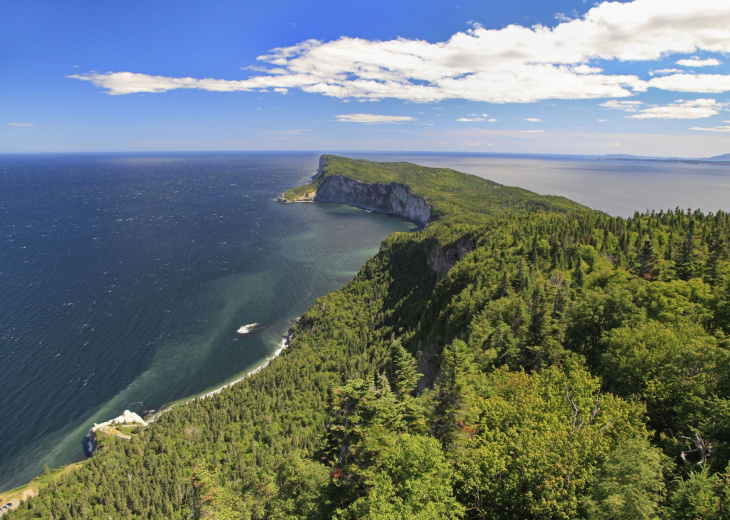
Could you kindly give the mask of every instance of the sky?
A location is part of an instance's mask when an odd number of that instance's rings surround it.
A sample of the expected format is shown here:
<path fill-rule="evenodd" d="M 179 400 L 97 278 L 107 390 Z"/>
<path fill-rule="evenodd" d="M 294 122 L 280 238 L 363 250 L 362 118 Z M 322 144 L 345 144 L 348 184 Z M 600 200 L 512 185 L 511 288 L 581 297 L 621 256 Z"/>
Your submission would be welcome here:
<path fill-rule="evenodd" d="M 642 0 L 594 3 L 582 0 L 267 0 L 166 0 L 125 2 L 26 0 L 0 4 L 0 153 L 51 152 L 244 150 L 389 151 L 567 154 L 630 154 L 652 156 L 708 157 L 730 152 L 730 0 Z"/>

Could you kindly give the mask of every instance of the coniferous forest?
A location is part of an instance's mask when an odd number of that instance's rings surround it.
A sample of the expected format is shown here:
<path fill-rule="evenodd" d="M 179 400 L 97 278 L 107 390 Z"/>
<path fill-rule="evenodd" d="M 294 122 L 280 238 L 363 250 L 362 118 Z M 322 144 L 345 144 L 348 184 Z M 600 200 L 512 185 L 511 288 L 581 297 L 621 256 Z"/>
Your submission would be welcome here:
<path fill-rule="evenodd" d="M 730 519 L 730 216 L 724 212 L 707 214 L 682 207 L 620 218 L 586 208 L 563 198 L 543 196 L 448 170 L 330 157 L 322 176 L 337 174 L 365 182 L 401 182 L 427 201 L 433 218 L 420 232 L 391 234 L 350 284 L 319 299 L 292 329 L 290 346 L 265 369 L 217 395 L 172 408 L 130 441 L 101 436 L 94 456 L 6 515 L 10 518 L 261 519 L 329 518 L 346 519 Z"/>

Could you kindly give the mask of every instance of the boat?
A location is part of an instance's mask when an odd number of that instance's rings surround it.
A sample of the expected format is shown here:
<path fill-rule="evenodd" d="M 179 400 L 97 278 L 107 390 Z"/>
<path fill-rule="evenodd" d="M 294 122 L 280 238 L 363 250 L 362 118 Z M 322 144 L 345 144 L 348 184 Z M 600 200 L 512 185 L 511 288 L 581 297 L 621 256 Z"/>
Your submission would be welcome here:
<path fill-rule="evenodd" d="M 236 332 L 239 335 L 243 335 L 248 333 L 259 324 L 257 323 L 251 323 L 253 324 L 248 324 L 240 327 Z"/>

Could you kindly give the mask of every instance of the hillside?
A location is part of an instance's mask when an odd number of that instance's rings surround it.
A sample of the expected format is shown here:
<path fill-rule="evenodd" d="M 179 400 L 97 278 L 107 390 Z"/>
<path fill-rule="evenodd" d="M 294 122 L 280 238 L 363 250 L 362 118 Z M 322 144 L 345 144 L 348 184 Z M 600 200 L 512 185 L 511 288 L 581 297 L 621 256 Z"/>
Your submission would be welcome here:
<path fill-rule="evenodd" d="M 677 210 L 617 219 L 561 198 L 541 196 L 449 170 L 425 168 L 405 163 L 376 163 L 326 156 L 313 183 L 286 193 L 284 199 L 312 198 L 329 178 L 348 179 L 369 185 L 406 186 L 410 195 L 422 198 L 430 211 L 427 226 L 415 233 L 393 233 L 348 285 L 319 299 L 291 331 L 291 345 L 266 369 L 212 397 L 176 407 L 130 441 L 104 437 L 91 460 L 46 487 L 7 518 L 371 518 L 376 519 L 725 518 L 730 507 L 730 343 L 730 268 L 727 245 L 730 234 L 730 216 Z"/>

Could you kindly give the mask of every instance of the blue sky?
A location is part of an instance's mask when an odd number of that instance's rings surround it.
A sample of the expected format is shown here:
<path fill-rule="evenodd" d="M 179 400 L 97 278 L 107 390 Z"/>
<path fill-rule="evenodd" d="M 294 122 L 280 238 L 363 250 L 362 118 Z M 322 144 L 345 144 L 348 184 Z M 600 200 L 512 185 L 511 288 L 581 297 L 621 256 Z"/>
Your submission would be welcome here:
<path fill-rule="evenodd" d="M 219 150 L 369 150 L 515 153 L 628 154 L 699 157 L 730 153 L 730 2 L 713 0 L 635 0 L 630 2 L 447 0 L 227 1 L 65 2 L 29 0 L 3 3 L 0 12 L 0 152 Z"/>

